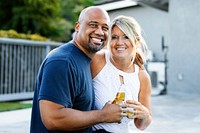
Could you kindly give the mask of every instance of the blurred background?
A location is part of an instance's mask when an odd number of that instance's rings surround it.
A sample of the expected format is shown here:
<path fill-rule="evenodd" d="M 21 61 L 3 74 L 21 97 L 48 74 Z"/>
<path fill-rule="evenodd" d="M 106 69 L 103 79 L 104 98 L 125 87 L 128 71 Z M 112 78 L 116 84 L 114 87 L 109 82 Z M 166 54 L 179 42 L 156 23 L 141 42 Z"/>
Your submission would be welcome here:
<path fill-rule="evenodd" d="M 38 69 L 42 61 L 48 52 L 53 49 L 72 39 L 72 35 L 74 31 L 74 25 L 81 10 L 87 6 L 96 5 L 100 6 L 108 11 L 111 20 L 118 15 L 125 15 L 134 17 L 139 23 L 143 30 L 143 35 L 146 41 L 150 51 L 148 55 L 148 59 L 146 64 L 146 68 L 151 77 L 152 83 L 152 93 L 153 109 L 157 111 L 161 109 L 164 113 L 165 109 L 160 108 L 165 104 L 164 108 L 173 105 L 170 109 L 174 109 L 174 103 L 178 103 L 181 108 L 178 110 L 184 110 L 183 116 L 192 111 L 197 110 L 188 117 L 189 121 L 198 122 L 196 117 L 200 117 L 200 110 L 197 106 L 200 93 L 200 72 L 198 69 L 200 65 L 200 60 L 198 56 L 200 47 L 200 18 L 197 16 L 200 11 L 200 0 L 112 0 L 16 0 L 12 1 L 6 0 L 1 0 L 0 3 L 0 108 L 4 111 L 11 110 L 6 103 L 13 101 L 21 101 L 32 100 L 35 81 Z M 14 109 L 27 108 L 31 108 L 31 102 L 22 104 L 18 102 Z M 190 107 L 190 110 L 185 110 L 186 106 Z M 192 100 L 193 104 L 192 106 L 188 100 Z M 165 115 L 171 111 L 167 110 Z M 167 119 L 165 117 L 159 120 Z M 153 96 L 161 96 L 156 98 Z M 191 132 L 190 128 L 187 132 Z M 186 105 L 182 102 L 187 102 Z M 161 104 L 161 106 L 154 107 Z"/>
<path fill-rule="evenodd" d="M 189 93 L 200 94 L 200 88 L 199 81 L 200 73 L 198 70 L 198 66 L 200 66 L 200 60 L 198 56 L 200 40 L 199 26 L 200 20 L 197 13 L 200 11 L 200 0 L 191 1 L 185 0 L 75 0 L 18 0 L 12 1 L 4 0 L 0 0 L 0 66 L 0 101 L 22 98 L 31 98 L 33 94 L 34 83 L 38 68 L 41 62 L 50 50 L 70 40 L 71 40 L 74 29 L 73 25 L 76 21 L 81 10 L 86 7 L 92 5 L 97 5 L 106 9 L 112 19 L 118 15 L 126 15 L 134 17 L 139 23 L 143 30 L 143 34 L 150 50 L 146 67 L 152 79 L 152 95 L 157 95 L 171 93 Z M 28 40 L 35 40 L 33 41 L 26 41 Z"/>

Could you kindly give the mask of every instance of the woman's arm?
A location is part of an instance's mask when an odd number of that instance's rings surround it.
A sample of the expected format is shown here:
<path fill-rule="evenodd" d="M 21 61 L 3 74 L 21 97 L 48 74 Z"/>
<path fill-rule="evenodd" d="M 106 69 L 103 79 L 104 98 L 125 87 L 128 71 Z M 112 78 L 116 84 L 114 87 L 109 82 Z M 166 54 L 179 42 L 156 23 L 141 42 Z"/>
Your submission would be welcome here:
<path fill-rule="evenodd" d="M 140 89 L 139 95 L 138 102 L 136 102 L 132 100 L 127 100 L 126 102 L 128 107 L 134 108 L 133 115 L 127 117 L 134 119 L 135 126 L 139 129 L 142 130 L 146 129 L 148 127 L 152 120 L 151 105 L 151 82 L 150 77 L 146 71 L 145 69 L 140 69 L 139 71 Z"/>
<path fill-rule="evenodd" d="M 140 107 L 141 107 L 139 111 L 140 111 L 141 115 L 141 117 L 139 117 L 134 120 L 135 122 L 136 127 L 142 130 L 146 129 L 151 122 L 152 120 L 151 103 L 151 80 L 149 75 L 145 69 L 140 69 L 139 74 L 140 86 L 139 99 L 139 103 L 141 103 Z"/>

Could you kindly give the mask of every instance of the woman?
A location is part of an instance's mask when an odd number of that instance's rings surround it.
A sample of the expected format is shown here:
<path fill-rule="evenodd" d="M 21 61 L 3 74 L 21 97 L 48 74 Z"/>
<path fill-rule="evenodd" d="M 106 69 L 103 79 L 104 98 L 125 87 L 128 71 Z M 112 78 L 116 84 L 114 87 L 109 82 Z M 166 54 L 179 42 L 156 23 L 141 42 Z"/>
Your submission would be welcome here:
<path fill-rule="evenodd" d="M 131 17 L 125 16 L 118 16 L 112 21 L 109 33 L 108 46 L 107 44 L 109 50 L 103 50 L 97 53 L 93 59 L 91 63 L 91 70 L 93 78 L 93 84 L 95 92 L 95 107 L 98 109 L 102 109 L 104 104 L 109 101 L 113 101 L 121 85 L 126 85 L 125 91 L 126 107 L 128 108 L 123 108 L 125 115 L 127 110 L 132 111 L 131 115 L 127 115 L 122 119 L 120 124 L 118 123 L 108 123 L 98 124 L 93 127 L 94 131 L 98 132 L 99 130 L 105 132 L 124 133 L 128 132 L 128 124 L 134 120 L 134 124 L 138 129 L 142 130 L 146 129 L 151 122 L 152 118 L 151 113 L 151 83 L 150 78 L 144 67 L 145 60 L 144 56 L 147 49 L 146 43 L 141 34 L 141 29 L 139 25 L 136 20 Z M 132 108 L 133 110 L 129 109 Z"/>

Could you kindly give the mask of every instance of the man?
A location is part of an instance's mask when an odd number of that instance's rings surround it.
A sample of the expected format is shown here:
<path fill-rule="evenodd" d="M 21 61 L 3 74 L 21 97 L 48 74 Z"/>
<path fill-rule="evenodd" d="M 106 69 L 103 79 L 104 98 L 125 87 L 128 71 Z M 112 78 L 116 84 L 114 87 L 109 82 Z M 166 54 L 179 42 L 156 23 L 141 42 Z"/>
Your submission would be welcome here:
<path fill-rule="evenodd" d="M 91 126 L 98 123 L 111 122 L 119 122 L 122 117 L 122 111 L 119 105 L 109 104 L 111 103 L 106 103 L 102 110 L 94 110 L 94 91 L 92 85 L 92 79 L 90 71 L 90 63 L 91 59 L 95 54 L 98 51 L 103 48 L 107 41 L 108 37 L 109 21 L 109 17 L 106 11 L 98 7 L 93 6 L 85 9 L 80 14 L 78 22 L 75 25 L 75 35 L 72 41 L 67 43 L 52 51 L 46 58 L 43 62 L 39 70 L 35 88 L 32 111 L 30 133 L 45 133 L 50 132 L 54 133 L 69 132 L 91 132 Z"/>

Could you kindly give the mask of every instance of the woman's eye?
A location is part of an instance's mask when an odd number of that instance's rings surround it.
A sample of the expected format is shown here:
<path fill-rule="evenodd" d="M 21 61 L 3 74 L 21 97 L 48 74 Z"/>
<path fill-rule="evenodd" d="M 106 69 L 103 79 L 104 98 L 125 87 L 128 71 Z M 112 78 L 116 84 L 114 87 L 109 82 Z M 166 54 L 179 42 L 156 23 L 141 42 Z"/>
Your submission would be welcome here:
<path fill-rule="evenodd" d="M 129 39 L 129 37 L 128 36 L 124 36 L 125 39 Z"/>
<path fill-rule="evenodd" d="M 116 36 L 112 36 L 111 39 L 113 40 L 118 38 Z"/>

